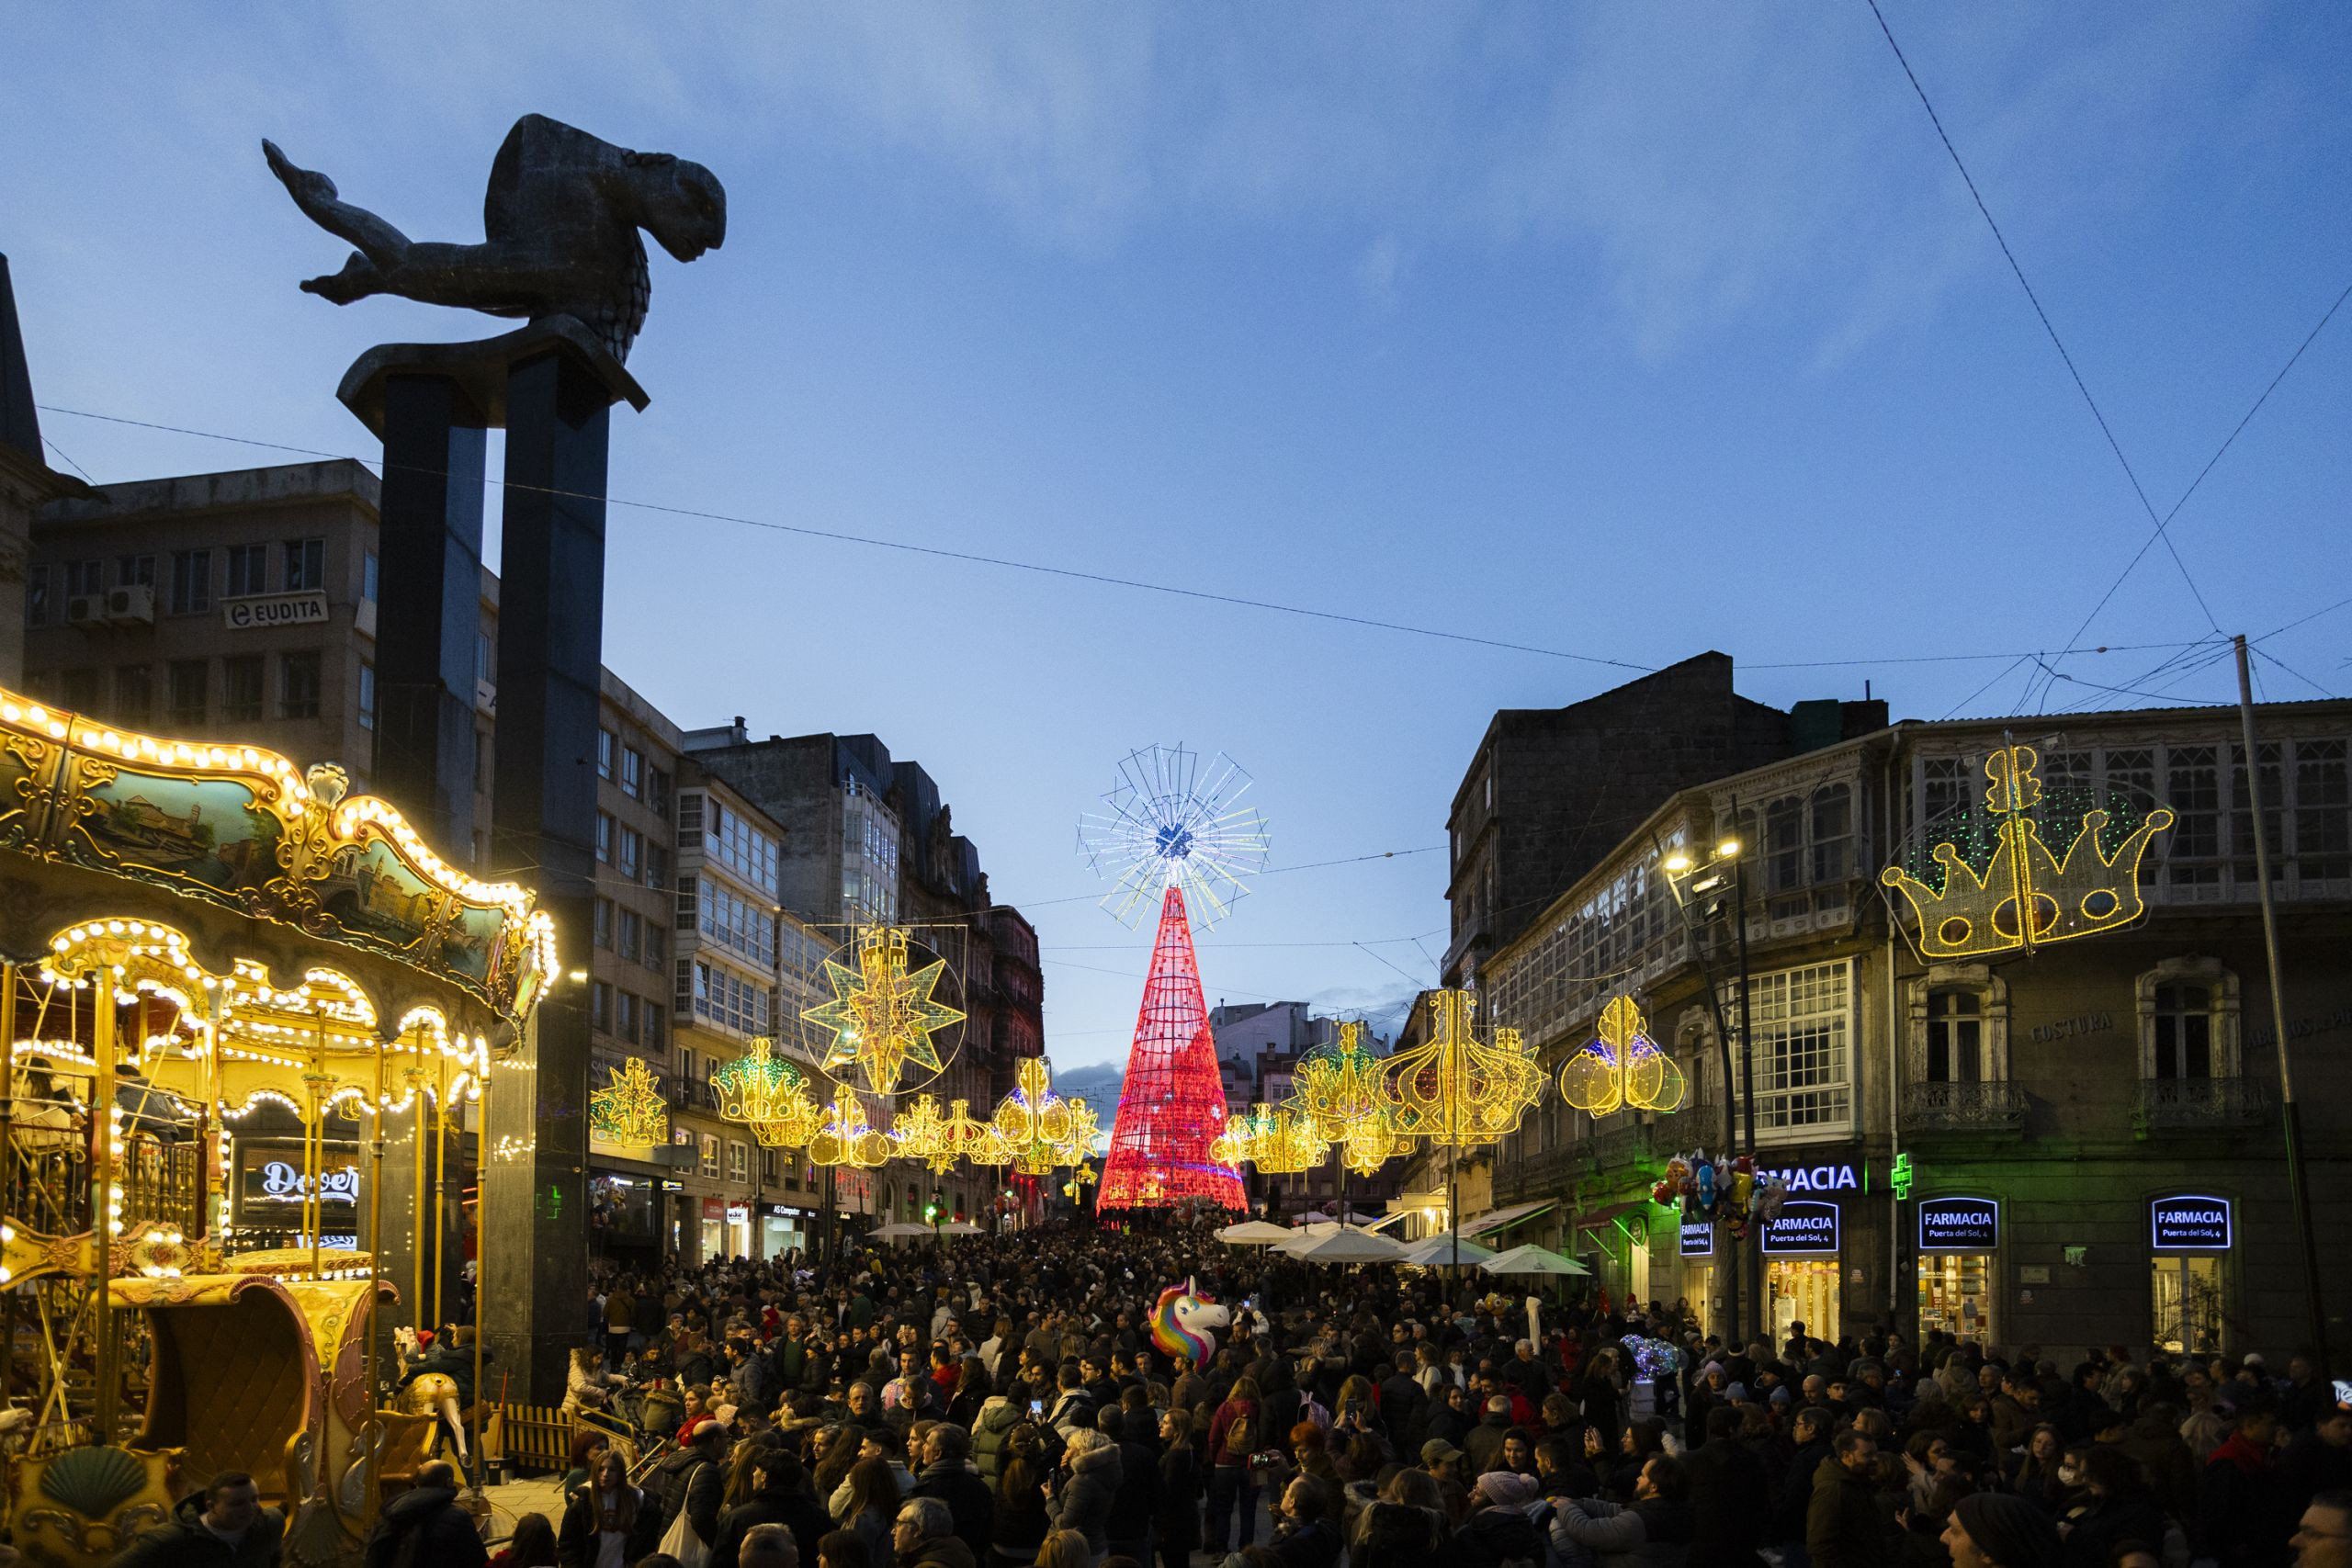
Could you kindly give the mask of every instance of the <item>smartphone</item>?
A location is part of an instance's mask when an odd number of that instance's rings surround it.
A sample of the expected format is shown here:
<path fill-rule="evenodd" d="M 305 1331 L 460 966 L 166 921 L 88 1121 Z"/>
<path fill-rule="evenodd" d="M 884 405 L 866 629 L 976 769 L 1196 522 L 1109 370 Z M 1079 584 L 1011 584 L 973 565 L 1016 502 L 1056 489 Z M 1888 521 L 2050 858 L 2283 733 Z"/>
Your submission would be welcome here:
<path fill-rule="evenodd" d="M 1033 1399 L 1030 1403 L 1030 1413 L 1033 1416 L 1042 1416 L 1044 1412 L 1044 1401 Z"/>

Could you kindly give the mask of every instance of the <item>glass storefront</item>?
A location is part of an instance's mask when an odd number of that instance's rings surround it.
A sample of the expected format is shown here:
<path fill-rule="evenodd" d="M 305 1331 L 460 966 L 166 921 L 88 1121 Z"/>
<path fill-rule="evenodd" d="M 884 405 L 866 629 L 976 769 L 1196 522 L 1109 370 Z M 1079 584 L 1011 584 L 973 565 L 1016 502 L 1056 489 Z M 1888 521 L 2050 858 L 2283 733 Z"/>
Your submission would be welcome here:
<path fill-rule="evenodd" d="M 1917 1263 L 1917 1294 L 1918 1331 L 1923 1335 L 1938 1328 L 1959 1339 L 1972 1339 L 1985 1347 L 1996 1343 L 1993 1315 L 1994 1256 L 1987 1254 L 1939 1253 L 1921 1256 Z"/>
<path fill-rule="evenodd" d="M 1785 1340 L 1795 1323 L 1804 1323 L 1807 1336 L 1834 1344 L 1840 1333 L 1840 1292 L 1838 1258 L 1775 1258 L 1766 1259 L 1765 1286 L 1776 1341 Z"/>
<path fill-rule="evenodd" d="M 2151 1292 L 2151 1336 L 2153 1343 L 2177 1353 L 2223 1353 L 2227 1283 L 2226 1257 L 2233 1246 L 2233 1206 L 2229 1199 L 2203 1194 L 2184 1194 L 2155 1199 L 2150 1202 Z"/>

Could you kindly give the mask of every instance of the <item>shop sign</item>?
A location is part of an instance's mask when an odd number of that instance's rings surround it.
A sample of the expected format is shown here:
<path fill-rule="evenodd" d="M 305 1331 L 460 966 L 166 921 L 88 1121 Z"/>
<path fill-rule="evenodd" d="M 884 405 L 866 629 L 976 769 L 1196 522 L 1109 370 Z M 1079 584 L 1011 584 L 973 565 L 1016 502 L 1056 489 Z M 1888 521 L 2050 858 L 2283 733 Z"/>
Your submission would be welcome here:
<path fill-rule="evenodd" d="M 1860 1176 L 1858 1167 L 1849 1162 L 1781 1168 L 1758 1167 L 1758 1177 L 1779 1178 L 1790 1192 L 1821 1192 L 1861 1190 Z"/>
<path fill-rule="evenodd" d="M 741 1224 L 747 1223 L 751 1215 L 750 1205 L 736 1204 L 728 1206 L 725 1211 L 726 1221 L 730 1224 Z"/>
<path fill-rule="evenodd" d="M 324 591 L 300 591 L 273 594 L 242 596 L 221 602 L 227 629 L 239 630 L 290 626 L 324 624 L 329 618 L 328 598 Z"/>
<path fill-rule="evenodd" d="M 661 1179 L 660 1185 L 662 1190 L 667 1192 L 680 1192 L 684 1190 L 683 1181 L 675 1179 Z"/>
<path fill-rule="evenodd" d="M 305 1176 L 300 1162 L 281 1157 L 292 1150 L 285 1147 L 264 1145 L 240 1146 L 240 1195 L 244 1204 L 300 1205 L 315 1188 L 320 1202 L 330 1208 L 356 1207 L 361 1174 L 356 1163 L 330 1167 L 314 1178 Z"/>
<path fill-rule="evenodd" d="M 1918 1250 L 1924 1253 L 1953 1252 L 1989 1253 L 1998 1247 L 1998 1202 L 1988 1199 L 1956 1197 L 1922 1200 L 1917 1206 Z"/>
<path fill-rule="evenodd" d="M 1687 1258 L 1713 1256 L 1715 1228 L 1711 1221 L 1687 1219 L 1680 1222 L 1679 1230 L 1680 1256 Z"/>
<path fill-rule="evenodd" d="M 2184 1195 L 2154 1200 L 2151 1204 L 2151 1247 L 2157 1251 L 2214 1252 L 2230 1250 L 2232 1243 L 2232 1222 L 2230 1200 L 2212 1196 Z"/>
<path fill-rule="evenodd" d="M 1761 1251 L 1769 1255 L 1835 1255 L 1839 1252 L 1839 1211 L 1835 1203 L 1791 1201 L 1783 1202 L 1778 1212 L 1762 1221 Z"/>
<path fill-rule="evenodd" d="M 724 1219 L 727 1213 L 727 1206 L 722 1199 L 715 1197 L 704 1197 L 701 1205 L 701 1213 L 704 1220 L 717 1221 Z"/>

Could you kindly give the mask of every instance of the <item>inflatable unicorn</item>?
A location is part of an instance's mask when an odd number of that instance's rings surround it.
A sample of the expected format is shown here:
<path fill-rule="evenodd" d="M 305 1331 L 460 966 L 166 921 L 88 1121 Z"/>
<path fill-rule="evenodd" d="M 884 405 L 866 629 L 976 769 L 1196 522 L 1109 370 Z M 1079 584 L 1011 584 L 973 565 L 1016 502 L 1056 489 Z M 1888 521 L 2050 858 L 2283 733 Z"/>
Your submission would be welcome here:
<path fill-rule="evenodd" d="M 1227 1326 L 1230 1320 L 1227 1309 L 1197 1293 L 1193 1280 L 1188 1278 L 1183 1285 L 1166 1288 L 1159 1297 L 1150 1319 L 1152 1339 L 1156 1348 L 1168 1357 L 1189 1357 L 1195 1366 L 1206 1366 L 1216 1354 L 1216 1343 L 1213 1331 Z"/>

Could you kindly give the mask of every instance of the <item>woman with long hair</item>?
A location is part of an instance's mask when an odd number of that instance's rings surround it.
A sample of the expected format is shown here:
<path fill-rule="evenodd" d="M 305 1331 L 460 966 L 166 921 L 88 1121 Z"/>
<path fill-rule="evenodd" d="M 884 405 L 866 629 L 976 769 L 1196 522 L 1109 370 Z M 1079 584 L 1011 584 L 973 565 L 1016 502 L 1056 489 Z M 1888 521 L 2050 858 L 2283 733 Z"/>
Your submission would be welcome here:
<path fill-rule="evenodd" d="M 1085 1536 L 1078 1530 L 1056 1530 L 1048 1534 L 1041 1544 L 1035 1558 L 1036 1568 L 1091 1568 L 1092 1556 Z"/>
<path fill-rule="evenodd" d="M 743 1441 L 736 1444 L 729 1464 L 721 1502 L 722 1508 L 731 1507 L 748 1499 L 757 1489 L 758 1480 L 754 1471 L 754 1461 L 763 1450 L 763 1445 L 750 1441 Z"/>
<path fill-rule="evenodd" d="M 864 1435 L 857 1427 L 845 1425 L 830 1425 L 821 1429 L 815 1438 L 816 1456 L 812 1476 L 816 1495 L 820 1499 L 831 1498 L 857 1462 Z"/>
<path fill-rule="evenodd" d="M 1171 1410 L 1162 1414 L 1159 1429 L 1163 1450 L 1159 1462 L 1159 1488 L 1154 1509 L 1153 1532 L 1160 1568 L 1187 1568 L 1200 1541 L 1203 1476 L 1189 1415 Z"/>
<path fill-rule="evenodd" d="M 1210 1469 L 1207 1489 L 1206 1549 L 1220 1560 L 1228 1549 L 1228 1538 L 1238 1536 L 1233 1546 L 1248 1546 L 1253 1538 L 1259 1491 L 1251 1457 L 1280 1440 L 1262 1427 L 1263 1411 L 1257 1379 L 1246 1374 L 1237 1379 L 1227 1396 L 1212 1416 L 1206 1457 Z"/>
<path fill-rule="evenodd" d="M 1042 1464 L 1042 1444 L 1035 1427 L 1025 1423 L 1013 1427 L 1005 1443 L 1004 1456 L 999 1466 L 990 1538 L 989 1568 L 1030 1568 L 1049 1529 L 1043 1492 L 1047 1477 Z"/>
<path fill-rule="evenodd" d="M 517 1518 L 513 1535 L 506 1546 L 491 1558 L 491 1568 L 560 1568 L 557 1539 L 554 1528 L 544 1514 L 527 1513 Z"/>
<path fill-rule="evenodd" d="M 900 1499 L 898 1483 L 888 1461 L 879 1457 L 859 1460 L 848 1472 L 849 1495 L 842 1525 L 865 1545 L 871 1568 L 894 1568 L 893 1525 Z"/>
<path fill-rule="evenodd" d="M 661 1508 L 628 1480 L 627 1467 L 618 1454 L 607 1449 L 598 1460 L 592 1478 L 566 1510 L 557 1553 L 562 1568 L 624 1568 L 657 1550 L 661 1534 Z"/>
<path fill-rule="evenodd" d="M 978 1356 L 967 1356 L 962 1362 L 954 1393 L 948 1403 L 945 1420 L 971 1432 L 980 1409 L 993 1392 Z"/>

